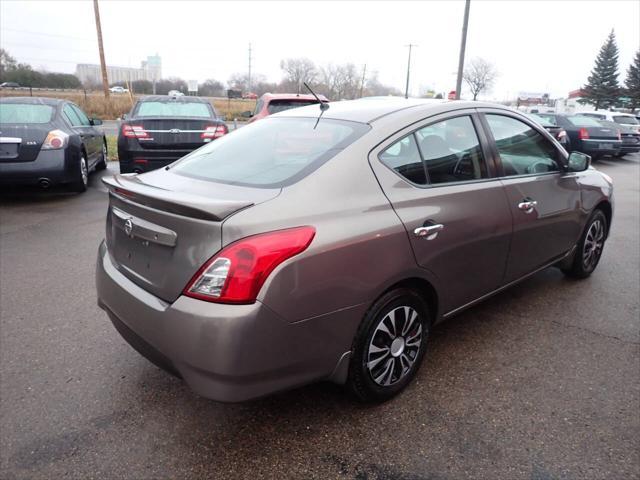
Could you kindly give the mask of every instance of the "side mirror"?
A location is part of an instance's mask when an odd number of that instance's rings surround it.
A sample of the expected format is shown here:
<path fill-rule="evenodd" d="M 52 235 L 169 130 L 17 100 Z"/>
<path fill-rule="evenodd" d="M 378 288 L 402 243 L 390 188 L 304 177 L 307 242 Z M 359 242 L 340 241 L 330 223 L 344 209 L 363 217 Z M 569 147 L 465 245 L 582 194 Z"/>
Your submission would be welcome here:
<path fill-rule="evenodd" d="M 103 123 L 104 122 L 100 119 L 96 118 L 91 118 L 90 121 L 91 124 L 95 126 L 102 125 Z"/>
<path fill-rule="evenodd" d="M 590 156 L 580 152 L 575 151 L 570 153 L 568 160 L 567 167 L 568 172 L 580 172 L 584 171 L 588 169 L 591 163 L 591 158 Z"/>
<path fill-rule="evenodd" d="M 241 113 L 241 116 L 245 118 L 251 118 L 253 115 L 251 111 L 245 111 Z"/>

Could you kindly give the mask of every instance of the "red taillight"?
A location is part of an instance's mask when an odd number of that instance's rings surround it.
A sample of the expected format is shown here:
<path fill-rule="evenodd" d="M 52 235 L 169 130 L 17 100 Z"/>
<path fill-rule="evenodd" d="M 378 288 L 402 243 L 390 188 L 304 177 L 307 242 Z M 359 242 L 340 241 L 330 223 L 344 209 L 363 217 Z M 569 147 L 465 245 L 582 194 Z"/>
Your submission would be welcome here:
<path fill-rule="evenodd" d="M 304 226 L 246 237 L 227 246 L 205 263 L 187 285 L 183 292 L 187 296 L 207 301 L 221 303 L 244 304 L 254 303 L 262 286 L 271 272 L 284 261 L 306 250 L 315 235 L 315 227 Z"/>
<path fill-rule="evenodd" d="M 130 138 L 148 138 L 149 136 L 148 132 L 145 130 L 143 126 L 139 125 L 128 125 L 124 124 L 122 128 L 122 133 L 125 137 Z"/>
<path fill-rule="evenodd" d="M 583 140 L 590 139 L 589 134 L 586 128 L 580 128 L 578 136 L 579 136 L 579 139 Z"/>
<path fill-rule="evenodd" d="M 557 139 L 559 140 L 563 138 L 567 137 L 567 134 L 565 130 L 560 130 L 557 135 Z"/>
<path fill-rule="evenodd" d="M 211 126 L 207 126 L 204 132 L 202 132 L 200 137 L 203 139 L 214 139 L 223 136 L 228 133 L 228 129 L 227 129 L 226 125 L 222 124 L 223 125 Z"/>
<path fill-rule="evenodd" d="M 68 142 L 69 135 L 64 132 L 60 130 L 51 130 L 47 135 L 40 149 L 47 150 L 51 150 L 60 149 L 66 146 Z"/>

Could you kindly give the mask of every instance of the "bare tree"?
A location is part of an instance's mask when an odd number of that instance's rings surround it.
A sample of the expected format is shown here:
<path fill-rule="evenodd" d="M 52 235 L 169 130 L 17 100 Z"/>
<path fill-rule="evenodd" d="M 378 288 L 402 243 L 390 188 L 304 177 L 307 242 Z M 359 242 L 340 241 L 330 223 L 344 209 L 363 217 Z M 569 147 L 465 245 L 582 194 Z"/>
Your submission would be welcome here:
<path fill-rule="evenodd" d="M 304 89 L 303 84 L 305 82 L 309 84 L 315 83 L 318 75 L 318 72 L 313 62 L 307 58 L 290 58 L 280 61 L 280 67 L 284 73 L 283 85 L 290 89 L 295 89 L 296 93 L 300 93 Z"/>
<path fill-rule="evenodd" d="M 353 99 L 359 96 L 361 77 L 355 65 L 351 63 L 340 65 L 328 64 L 320 70 L 320 85 L 319 89 L 332 100 Z"/>
<path fill-rule="evenodd" d="M 479 58 L 473 58 L 463 73 L 463 78 L 469 87 L 473 96 L 474 102 L 482 91 L 487 92 L 491 90 L 493 86 L 498 73 L 493 64 L 485 59 Z"/>

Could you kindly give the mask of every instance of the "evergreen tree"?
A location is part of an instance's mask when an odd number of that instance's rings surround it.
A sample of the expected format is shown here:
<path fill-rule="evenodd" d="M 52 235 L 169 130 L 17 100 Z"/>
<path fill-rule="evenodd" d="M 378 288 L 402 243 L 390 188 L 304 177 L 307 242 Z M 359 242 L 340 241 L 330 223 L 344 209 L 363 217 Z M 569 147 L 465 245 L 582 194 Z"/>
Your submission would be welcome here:
<path fill-rule="evenodd" d="M 633 62 L 629 67 L 626 80 L 625 79 L 626 94 L 630 99 L 630 106 L 633 110 L 640 105 L 640 50 L 638 50 L 636 54 Z"/>
<path fill-rule="evenodd" d="M 596 109 L 605 108 L 609 108 L 617 103 L 620 92 L 620 88 L 618 82 L 618 49 L 613 29 L 601 49 L 596 59 L 595 65 L 588 79 L 588 83 L 583 88 L 583 96 L 582 103 L 586 103 L 594 105 Z"/>

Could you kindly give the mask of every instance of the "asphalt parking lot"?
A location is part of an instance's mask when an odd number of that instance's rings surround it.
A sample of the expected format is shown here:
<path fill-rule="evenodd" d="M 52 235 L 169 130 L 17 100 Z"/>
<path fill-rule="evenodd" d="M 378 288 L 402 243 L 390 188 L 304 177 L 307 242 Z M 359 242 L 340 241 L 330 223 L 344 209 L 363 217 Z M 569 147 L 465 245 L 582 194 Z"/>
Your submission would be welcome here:
<path fill-rule="evenodd" d="M 180 382 L 143 359 L 122 340 L 96 303 L 93 274 L 97 247 L 103 235 L 107 198 L 97 176 L 93 174 L 89 191 L 81 195 L 53 191 L 0 194 L 0 478 L 64 478 L 367 479 L 619 479 L 640 477 L 640 154 L 597 162 L 595 166 L 614 178 L 616 206 L 612 233 L 597 271 L 586 281 L 571 281 L 552 268 L 472 309 L 436 329 L 418 379 L 398 398 L 379 406 L 362 406 L 333 384 L 319 384 L 244 404 L 220 404 L 198 397 Z"/>

